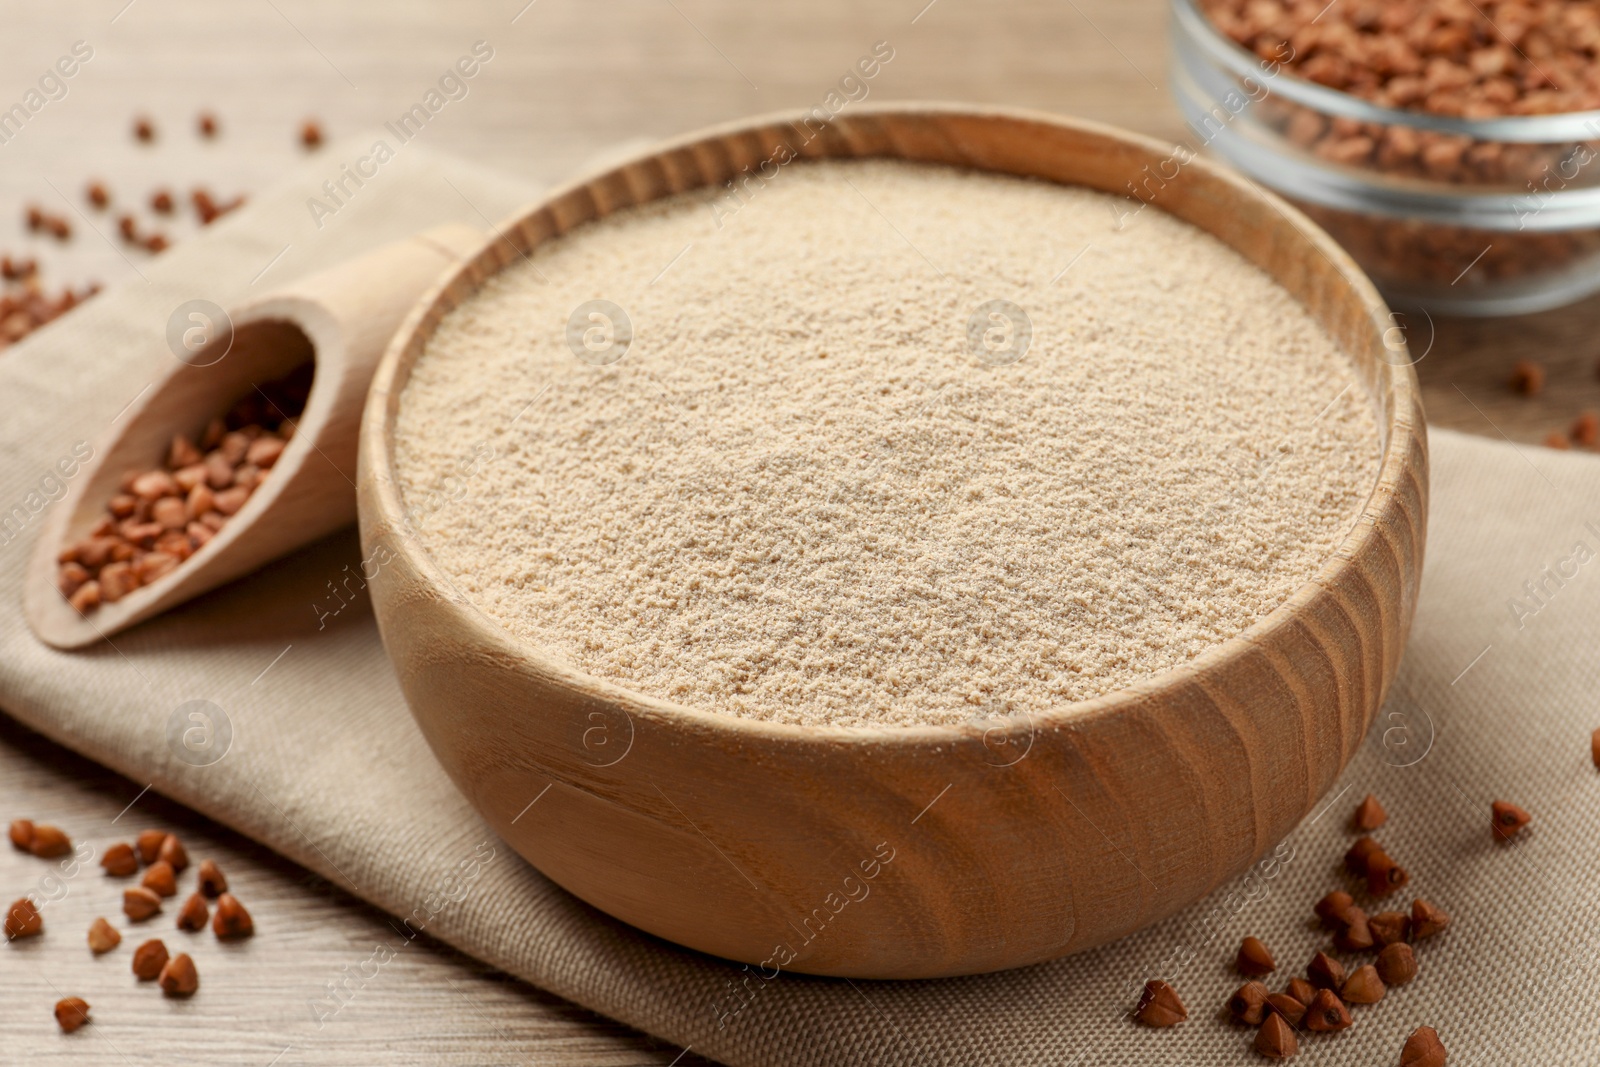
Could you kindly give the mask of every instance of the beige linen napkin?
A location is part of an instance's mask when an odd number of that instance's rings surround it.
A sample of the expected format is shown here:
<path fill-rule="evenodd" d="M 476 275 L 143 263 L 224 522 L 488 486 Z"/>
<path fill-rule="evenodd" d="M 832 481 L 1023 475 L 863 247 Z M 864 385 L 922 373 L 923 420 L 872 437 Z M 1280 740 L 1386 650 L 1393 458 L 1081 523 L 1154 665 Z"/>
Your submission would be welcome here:
<path fill-rule="evenodd" d="M 534 193 L 528 186 L 407 146 L 318 229 L 305 202 L 358 145 L 325 152 L 273 194 L 143 268 L 143 273 L 0 356 L 0 516 L 24 508 L 20 532 L 0 534 L 0 707 L 42 732 L 273 847 L 430 934 L 574 1001 L 729 1064 L 1229 1064 L 1254 1062 L 1249 1032 L 1219 1019 L 1239 938 L 1254 933 L 1278 953 L 1277 988 L 1325 943 L 1309 920 L 1311 902 L 1338 884 L 1350 810 L 1367 790 L 1379 793 L 1392 816 L 1382 840 L 1413 875 L 1412 887 L 1456 916 L 1450 932 L 1420 947 L 1420 978 L 1358 1014 L 1352 1031 L 1302 1039 L 1301 1063 L 1396 1063 L 1405 1034 L 1424 1022 L 1440 1028 L 1455 1064 L 1600 1062 L 1600 1021 L 1589 996 L 1600 978 L 1594 931 L 1600 918 L 1600 776 L 1590 764 L 1588 735 L 1600 718 L 1600 461 L 1434 432 L 1433 508 L 1422 599 L 1397 694 L 1333 796 L 1251 873 L 1168 921 L 1102 949 L 1053 963 L 995 975 L 927 982 L 836 981 L 784 974 L 770 980 L 641 934 L 571 899 L 497 842 L 438 769 L 401 700 L 364 598 L 318 625 L 329 591 L 359 560 L 354 536 L 341 534 L 87 653 L 58 654 L 33 639 L 19 612 L 22 573 L 42 517 L 29 512 L 58 458 L 101 433 L 169 358 L 161 340 L 170 310 L 196 296 L 223 303 L 439 222 L 499 219 Z M 205 767 L 180 758 L 168 735 L 175 709 L 195 699 L 223 709 L 233 734 L 225 757 Z M 1139 1030 L 1124 1017 L 1144 979 L 1158 974 L 1172 980 L 1190 1005 L 1190 1020 L 1170 1031 Z M 334 1006 L 316 995 L 325 976 L 308 976 L 306 1004 L 284 1006 L 285 1041 L 314 1042 Z M 1507 848 L 1491 842 L 1487 805 L 1499 796 L 1524 804 L 1536 819 L 1523 840 Z"/>

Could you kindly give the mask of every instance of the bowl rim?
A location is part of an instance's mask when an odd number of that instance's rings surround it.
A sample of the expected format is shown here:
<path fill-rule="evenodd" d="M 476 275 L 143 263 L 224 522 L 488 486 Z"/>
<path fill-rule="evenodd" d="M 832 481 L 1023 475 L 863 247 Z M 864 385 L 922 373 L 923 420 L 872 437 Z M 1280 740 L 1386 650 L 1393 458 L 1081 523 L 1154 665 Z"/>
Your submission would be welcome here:
<path fill-rule="evenodd" d="M 1386 503 L 1412 469 L 1413 442 L 1424 435 L 1419 388 L 1411 359 L 1377 359 L 1368 398 L 1373 405 L 1381 443 L 1379 470 L 1347 533 L 1311 575 L 1268 614 L 1190 659 L 1098 696 L 1053 706 L 1044 711 L 905 725 L 802 725 L 712 711 L 642 693 L 584 671 L 542 647 L 524 641 L 458 590 L 424 544 L 422 533 L 409 523 L 394 473 L 393 424 L 408 377 L 441 315 L 462 305 L 450 293 L 490 250 L 502 242 L 527 255 L 507 232 L 563 198 L 616 178 L 633 165 L 729 137 L 803 119 L 804 110 L 759 113 L 665 140 L 553 187 L 494 226 L 479 249 L 455 263 L 417 302 L 389 342 L 370 387 L 359 433 L 362 541 L 373 526 L 389 534 L 390 546 L 439 596 L 461 631 L 476 645 L 549 681 L 603 700 L 632 719 L 637 716 L 690 731 L 731 736 L 741 741 L 828 746 L 944 745 L 1026 723 L 1030 740 L 1038 732 L 1073 728 L 1088 721 L 1144 706 L 1149 696 L 1186 682 L 1213 666 L 1248 653 L 1266 634 L 1294 623 L 1310 600 L 1326 592 L 1380 534 Z M 852 107 L 850 121 L 884 115 L 953 117 L 1061 127 L 1163 158 L 1175 147 L 1160 140 L 1103 123 L 1032 109 L 914 100 Z M 1269 205 L 1336 269 L 1368 311 L 1370 326 L 1381 335 L 1393 326 L 1392 315 L 1372 282 L 1328 234 L 1282 197 L 1222 165 L 1192 154 L 1184 166 Z M 673 196 L 706 186 L 689 184 Z M 883 158 L 870 153 L 838 158 Z M 494 274 L 517 261 L 509 258 Z"/>
<path fill-rule="evenodd" d="M 1474 140 L 1538 144 L 1600 141 L 1600 110 L 1561 112 L 1551 114 L 1474 119 L 1384 106 L 1293 74 L 1282 78 L 1281 73 L 1271 77 L 1272 92 L 1318 112 L 1360 121 L 1470 137 Z M 1224 35 L 1201 9 L 1198 0 L 1170 0 L 1170 11 L 1179 28 L 1197 43 L 1205 54 L 1236 76 L 1260 79 L 1262 59 Z"/>

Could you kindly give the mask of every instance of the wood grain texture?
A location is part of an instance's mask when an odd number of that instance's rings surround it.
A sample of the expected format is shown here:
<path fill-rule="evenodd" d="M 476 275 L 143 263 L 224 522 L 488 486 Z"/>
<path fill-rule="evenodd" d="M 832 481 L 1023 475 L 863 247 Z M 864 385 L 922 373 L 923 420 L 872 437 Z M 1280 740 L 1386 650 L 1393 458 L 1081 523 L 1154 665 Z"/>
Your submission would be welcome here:
<path fill-rule="evenodd" d="M 390 336 L 418 298 L 441 273 L 482 242 L 483 233 L 466 226 L 446 226 L 392 244 L 224 312 L 222 321 L 203 311 L 211 338 L 183 360 L 173 359 L 165 376 L 153 383 L 93 446 L 94 454 L 49 517 L 31 558 L 24 596 L 25 615 L 38 637 L 57 648 L 90 646 L 348 525 L 353 520 L 356 435 L 368 385 Z M 175 433 L 194 433 L 260 385 L 282 377 L 308 361 L 316 366 L 312 387 L 294 434 L 265 481 L 212 539 L 170 573 L 85 616 L 60 594 L 56 582 L 58 552 L 88 536 L 127 471 L 160 468 Z"/>
<path fill-rule="evenodd" d="M 74 874 L 0 844 L 0 905 L 32 892 L 43 902 L 44 935 L 0 946 L 0 1060 L 7 1064 L 185 1064 L 314 1067 L 354 1063 L 380 1065 L 555 1065 L 625 1067 L 668 1064 L 679 1051 L 565 1003 L 421 936 L 404 943 L 388 916 L 247 840 L 31 733 L 0 719 L 0 791 L 6 821 L 23 816 L 60 825 L 92 859 Z M 178 897 L 155 919 L 132 925 L 120 911 L 121 880 L 104 875 L 96 859 L 107 846 L 151 827 L 180 834 L 194 863 L 208 857 L 217 861 L 256 922 L 255 936 L 226 946 L 207 932 L 184 934 L 173 927 Z M 202 982 L 198 994 L 187 1002 L 166 1001 L 152 985 L 137 983 L 130 971 L 132 950 L 150 936 L 194 957 Z M 57 999 L 74 994 L 90 1001 L 93 1023 L 72 1035 L 60 1034 L 50 1010 Z M 326 984 L 359 975 L 379 944 L 394 952 L 370 980 L 349 983 L 344 1006 L 328 1017 Z M 102 914 L 124 935 L 120 947 L 97 959 L 86 946 L 86 928 Z M 179 877 L 181 894 L 193 891 L 194 867 Z M 699 1065 L 691 1052 L 678 1066 Z"/>
<path fill-rule="evenodd" d="M 1192 162 L 1159 193 L 1159 207 L 1211 232 L 1286 285 L 1348 353 L 1374 402 L 1384 437 L 1380 478 L 1355 529 L 1315 578 L 1260 623 L 1186 664 L 1115 693 L 1040 715 L 922 728 L 807 728 L 717 715 L 630 693 L 524 644 L 458 594 L 406 519 L 392 469 L 391 431 L 407 376 L 441 318 L 490 276 L 552 236 L 625 207 L 730 179 L 770 157 L 897 157 L 1027 175 L 1117 192 L 1168 154 L 1160 143 L 1034 113 L 868 106 L 818 131 L 793 115 L 714 129 L 555 192 L 467 261 L 403 325 L 375 380 L 363 426 L 359 486 L 364 556 L 391 560 L 371 583 L 375 615 L 415 716 L 445 768 L 501 836 L 550 877 L 590 903 L 657 935 L 735 960 L 821 974 L 894 979 L 966 974 L 1027 964 L 1096 946 L 1170 914 L 1246 868 L 1308 812 L 1356 750 L 1396 671 L 1414 609 L 1426 520 L 1426 453 L 1417 383 L 1405 354 L 1385 347 L 1388 311 L 1349 258 L 1293 210 L 1222 170 Z M 813 899 L 819 872 L 832 870 L 839 892 Z M 619 743 L 601 751 L 589 743 L 598 727 Z M 549 787 L 548 798 L 530 812 L 525 800 Z"/>

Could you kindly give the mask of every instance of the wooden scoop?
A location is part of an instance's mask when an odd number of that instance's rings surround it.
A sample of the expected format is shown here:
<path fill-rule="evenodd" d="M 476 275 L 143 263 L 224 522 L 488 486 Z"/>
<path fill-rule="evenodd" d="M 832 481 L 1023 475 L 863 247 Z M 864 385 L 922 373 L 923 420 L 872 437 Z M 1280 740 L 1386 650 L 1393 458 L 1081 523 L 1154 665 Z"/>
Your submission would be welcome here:
<path fill-rule="evenodd" d="M 43 642 L 62 649 L 87 647 L 253 570 L 356 520 L 355 480 L 359 423 L 370 379 L 390 338 L 421 295 L 449 268 L 483 244 L 483 234 L 471 227 L 455 225 L 430 230 L 299 281 L 231 311 L 231 339 L 221 330 L 187 360 L 171 359 L 169 370 L 118 420 L 52 513 L 35 547 L 24 588 L 24 611 L 30 625 Z M 126 470 L 159 468 L 175 433 L 193 433 L 257 386 L 278 379 L 307 362 L 315 364 L 310 393 L 295 432 L 268 476 L 215 536 L 171 572 L 85 615 L 70 605 L 57 586 L 57 555 L 100 521 Z M 226 346 L 219 359 L 207 345 Z"/>

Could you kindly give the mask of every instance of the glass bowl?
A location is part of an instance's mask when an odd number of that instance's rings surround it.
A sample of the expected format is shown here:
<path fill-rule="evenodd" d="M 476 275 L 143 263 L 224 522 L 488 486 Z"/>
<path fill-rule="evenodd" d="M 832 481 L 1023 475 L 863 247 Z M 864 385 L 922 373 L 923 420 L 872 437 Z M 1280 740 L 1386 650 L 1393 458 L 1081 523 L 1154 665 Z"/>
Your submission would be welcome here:
<path fill-rule="evenodd" d="M 1290 70 L 1292 44 L 1260 56 L 1236 44 L 1214 25 L 1195 0 L 1172 0 L 1172 90 L 1185 119 L 1206 147 L 1251 177 L 1292 201 L 1334 237 L 1376 282 L 1390 303 L 1460 315 L 1514 315 L 1560 306 L 1600 290 L 1600 111 L 1471 119 L 1386 107 L 1302 78 Z M 1154 199 L 1171 175 L 1154 174 L 1130 193 L 1140 199 Z"/>

